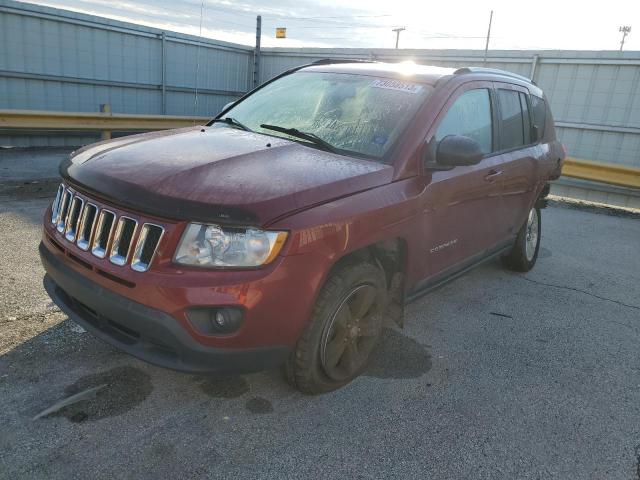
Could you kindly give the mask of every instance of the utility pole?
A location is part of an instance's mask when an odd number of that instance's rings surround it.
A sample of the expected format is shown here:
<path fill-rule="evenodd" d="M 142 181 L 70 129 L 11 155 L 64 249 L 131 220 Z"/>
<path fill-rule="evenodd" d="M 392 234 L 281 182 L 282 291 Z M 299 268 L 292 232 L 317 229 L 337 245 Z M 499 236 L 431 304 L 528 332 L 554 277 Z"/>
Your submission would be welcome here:
<path fill-rule="evenodd" d="M 486 64 L 488 49 L 491 31 L 493 12 L 491 9 L 490 16 L 488 30 L 486 40 L 485 50 L 484 55 L 483 64 Z"/>
<path fill-rule="evenodd" d="M 622 38 L 620 44 L 620 52 L 621 50 L 622 52 L 626 37 L 630 32 L 631 30 L 631 26 L 620 26 L 618 31 L 622 33 Z"/>
<path fill-rule="evenodd" d="M 254 61 L 253 84 L 254 89 L 259 85 L 260 73 L 260 54 L 261 30 L 261 17 L 259 14 L 256 19 L 256 41 L 254 55 Z"/>
<path fill-rule="evenodd" d="M 399 47 L 399 40 L 400 32 L 406 30 L 406 28 L 404 27 L 399 27 L 391 30 L 396 33 L 396 40 L 395 49 L 398 49 Z"/>

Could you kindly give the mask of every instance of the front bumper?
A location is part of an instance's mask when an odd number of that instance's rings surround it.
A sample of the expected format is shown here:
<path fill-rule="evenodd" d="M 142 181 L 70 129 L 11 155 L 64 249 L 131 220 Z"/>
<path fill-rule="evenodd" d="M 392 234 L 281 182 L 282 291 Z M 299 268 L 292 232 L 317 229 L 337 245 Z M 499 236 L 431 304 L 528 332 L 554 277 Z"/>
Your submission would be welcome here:
<path fill-rule="evenodd" d="M 204 345 L 198 342 L 169 314 L 134 301 L 105 288 L 83 276 L 67 265 L 41 243 L 39 248 L 41 259 L 47 273 L 44 278 L 44 286 L 51 298 L 66 315 L 99 338 L 124 351 L 150 363 L 177 370 L 191 372 L 243 373 L 268 369 L 283 364 L 291 351 L 291 346 L 273 346 L 257 348 L 221 348 Z"/>

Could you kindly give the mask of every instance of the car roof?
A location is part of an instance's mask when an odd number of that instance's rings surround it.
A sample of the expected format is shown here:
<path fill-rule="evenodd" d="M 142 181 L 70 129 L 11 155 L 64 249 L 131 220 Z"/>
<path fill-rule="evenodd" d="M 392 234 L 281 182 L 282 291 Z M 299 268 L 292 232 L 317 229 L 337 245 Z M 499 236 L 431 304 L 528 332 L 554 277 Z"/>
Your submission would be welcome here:
<path fill-rule="evenodd" d="M 362 61 L 329 63 L 330 60 L 322 61 L 301 68 L 306 71 L 314 71 L 332 73 L 345 73 L 376 76 L 392 78 L 410 78 L 414 81 L 422 82 L 433 85 L 444 76 L 453 75 L 456 69 L 441 67 L 416 64 L 412 62 L 389 63 L 377 62 L 368 62 Z"/>
<path fill-rule="evenodd" d="M 452 68 L 417 64 L 410 61 L 394 63 L 359 60 L 341 60 L 323 59 L 300 68 L 306 71 L 314 71 L 332 73 L 346 73 L 377 76 L 392 78 L 400 78 L 434 85 L 443 83 L 442 80 L 453 78 L 459 78 L 483 80 L 503 81 L 523 84 L 532 89 L 532 93 L 542 95 L 541 90 L 529 79 L 521 75 L 500 69 L 477 67 L 470 67 Z"/>

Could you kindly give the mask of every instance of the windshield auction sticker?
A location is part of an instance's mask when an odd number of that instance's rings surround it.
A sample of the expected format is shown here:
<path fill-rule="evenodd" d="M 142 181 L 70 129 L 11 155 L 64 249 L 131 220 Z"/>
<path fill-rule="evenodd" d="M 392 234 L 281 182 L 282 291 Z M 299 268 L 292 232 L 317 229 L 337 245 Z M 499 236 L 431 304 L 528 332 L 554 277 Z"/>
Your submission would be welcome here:
<path fill-rule="evenodd" d="M 388 89 L 406 92 L 407 93 L 416 94 L 422 91 L 422 86 L 418 84 L 399 81 L 400 80 L 382 79 L 376 79 L 369 85 L 372 87 Z"/>

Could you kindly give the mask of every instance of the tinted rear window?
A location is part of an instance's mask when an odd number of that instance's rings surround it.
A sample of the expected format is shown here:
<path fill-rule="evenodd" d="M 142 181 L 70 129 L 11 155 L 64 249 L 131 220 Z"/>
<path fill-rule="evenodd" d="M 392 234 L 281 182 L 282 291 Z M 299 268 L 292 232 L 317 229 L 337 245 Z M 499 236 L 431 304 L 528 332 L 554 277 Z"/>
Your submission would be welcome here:
<path fill-rule="evenodd" d="M 520 101 L 523 114 L 523 124 L 524 144 L 527 145 L 532 143 L 532 136 L 531 121 L 527 99 L 527 94 L 520 92 Z"/>
<path fill-rule="evenodd" d="M 546 119 L 546 105 L 545 101 L 541 98 L 534 95 L 530 95 L 533 117 L 533 124 L 538 127 L 538 134 L 541 139 L 544 134 Z"/>
<path fill-rule="evenodd" d="M 522 107 L 520 97 L 520 92 L 511 90 L 498 89 L 498 98 L 500 105 L 500 113 L 502 126 L 501 135 L 501 150 L 516 148 L 525 144 L 524 131 L 524 121 Z"/>

